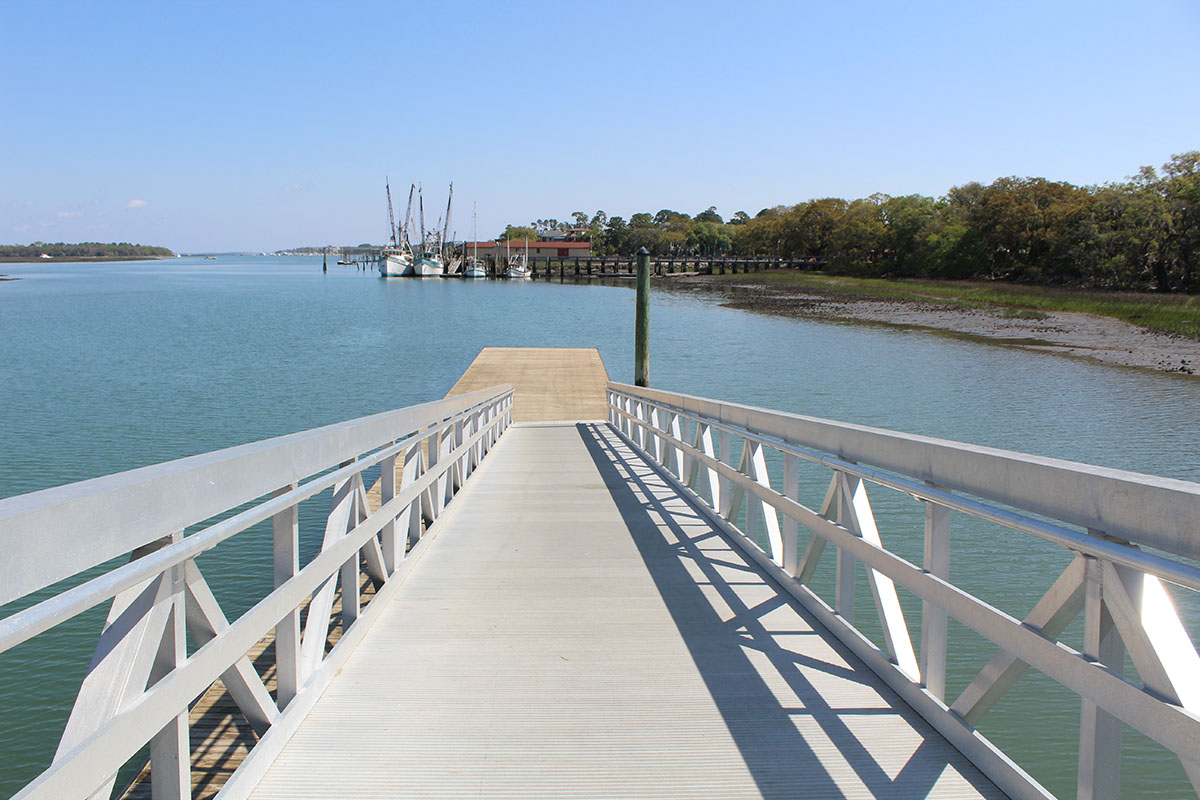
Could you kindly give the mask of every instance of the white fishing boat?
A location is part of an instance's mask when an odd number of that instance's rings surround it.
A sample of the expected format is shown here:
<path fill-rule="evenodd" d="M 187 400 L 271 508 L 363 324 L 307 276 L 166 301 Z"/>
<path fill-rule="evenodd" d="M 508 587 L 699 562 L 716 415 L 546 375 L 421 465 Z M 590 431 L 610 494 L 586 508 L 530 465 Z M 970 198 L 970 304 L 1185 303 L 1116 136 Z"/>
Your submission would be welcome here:
<path fill-rule="evenodd" d="M 524 252 L 520 252 L 510 255 L 507 260 L 508 261 L 505 273 L 506 277 L 512 279 L 530 279 L 532 274 L 528 264 L 528 243 L 526 240 Z"/>
<path fill-rule="evenodd" d="M 411 253 L 399 253 L 383 252 L 379 262 L 379 270 L 382 277 L 407 277 L 414 275 L 414 267 Z"/>
<path fill-rule="evenodd" d="M 444 265 L 440 253 L 430 250 L 426 250 L 421 252 L 414 261 L 413 266 L 413 274 L 417 277 L 426 277 L 443 276 L 445 273 Z"/>
<path fill-rule="evenodd" d="M 409 242 L 408 230 L 411 218 L 412 204 L 415 185 L 410 186 L 410 195 L 403 230 L 398 230 L 395 224 L 390 192 L 390 184 L 385 183 L 387 198 L 390 235 L 389 245 L 382 250 L 377 263 L 381 277 L 405 277 L 414 275 L 413 253 Z"/>
<path fill-rule="evenodd" d="M 482 262 L 476 257 L 469 257 L 466 262 L 465 268 L 463 273 L 464 277 L 471 279 L 486 278 L 486 268 Z"/>
<path fill-rule="evenodd" d="M 420 253 L 413 259 L 413 274 L 417 277 L 439 277 L 447 275 L 445 251 L 450 218 L 453 184 L 451 183 L 444 223 L 440 230 L 426 231 L 424 224 L 422 188 L 418 185 L 417 189 L 420 230 L 422 245 Z"/>
<path fill-rule="evenodd" d="M 466 258 L 465 264 L 463 272 L 463 276 L 470 279 L 486 278 L 486 269 L 482 261 L 478 258 L 477 251 L 478 238 L 477 227 L 477 202 L 474 207 L 473 216 L 473 228 L 472 255 Z"/>

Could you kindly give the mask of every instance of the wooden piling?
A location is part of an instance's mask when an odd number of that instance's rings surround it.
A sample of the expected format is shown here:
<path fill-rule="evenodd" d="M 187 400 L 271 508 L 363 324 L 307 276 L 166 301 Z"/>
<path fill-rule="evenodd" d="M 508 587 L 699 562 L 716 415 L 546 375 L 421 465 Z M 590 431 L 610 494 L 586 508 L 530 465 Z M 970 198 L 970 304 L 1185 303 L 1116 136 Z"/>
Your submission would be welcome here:
<path fill-rule="evenodd" d="M 649 345 L 648 341 L 649 309 L 649 251 L 644 246 L 637 253 L 637 281 L 635 347 L 635 385 L 648 388 L 648 367 Z"/>

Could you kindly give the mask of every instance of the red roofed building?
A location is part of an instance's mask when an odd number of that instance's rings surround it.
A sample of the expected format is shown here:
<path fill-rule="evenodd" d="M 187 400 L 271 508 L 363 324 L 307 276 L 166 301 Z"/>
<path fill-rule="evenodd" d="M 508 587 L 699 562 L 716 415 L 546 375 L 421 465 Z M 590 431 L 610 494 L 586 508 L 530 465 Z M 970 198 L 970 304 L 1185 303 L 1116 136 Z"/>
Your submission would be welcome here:
<path fill-rule="evenodd" d="M 527 246 L 530 259 L 584 257 L 592 255 L 590 241 L 530 241 Z M 465 254 L 469 256 L 474 255 L 476 246 L 479 258 L 496 257 L 504 259 L 506 251 L 505 241 L 465 242 Z M 526 242 L 515 240 L 509 243 L 512 252 L 525 251 Z"/>

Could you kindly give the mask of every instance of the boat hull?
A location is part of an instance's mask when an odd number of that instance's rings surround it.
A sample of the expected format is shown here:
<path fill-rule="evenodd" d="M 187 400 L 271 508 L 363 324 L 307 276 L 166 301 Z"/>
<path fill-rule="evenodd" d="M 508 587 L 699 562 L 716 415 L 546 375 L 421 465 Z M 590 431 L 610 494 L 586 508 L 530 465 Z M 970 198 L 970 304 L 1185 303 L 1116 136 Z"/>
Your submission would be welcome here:
<path fill-rule="evenodd" d="M 388 254 L 379 264 L 379 270 L 382 277 L 393 277 L 412 276 L 414 273 L 414 266 L 411 257 L 405 256 Z"/>
<path fill-rule="evenodd" d="M 439 260 L 427 257 L 419 257 L 413 263 L 413 274 L 418 277 L 440 277 L 444 275 L 444 266 Z"/>
<path fill-rule="evenodd" d="M 486 278 L 486 269 L 483 263 L 478 258 L 472 257 L 467 259 L 462 273 L 465 278 Z"/>

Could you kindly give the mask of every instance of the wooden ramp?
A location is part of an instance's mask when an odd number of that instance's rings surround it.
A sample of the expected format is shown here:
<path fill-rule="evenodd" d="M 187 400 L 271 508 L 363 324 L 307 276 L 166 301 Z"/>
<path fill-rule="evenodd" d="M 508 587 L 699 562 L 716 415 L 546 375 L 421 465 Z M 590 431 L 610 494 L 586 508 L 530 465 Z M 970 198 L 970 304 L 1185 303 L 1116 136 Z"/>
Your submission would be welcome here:
<path fill-rule="evenodd" d="M 430 533 L 423 557 L 261 781 L 254 798 L 434 798 L 467 797 L 630 798 L 1000 797 L 998 790 L 759 572 L 606 423 L 513 426 Z M 600 417 L 581 402 L 573 413 Z"/>
<path fill-rule="evenodd" d="M 608 414 L 605 392 L 609 378 L 598 351 L 593 348 L 513 348 L 485 347 L 446 396 L 450 397 L 506 383 L 514 386 L 513 422 L 603 420 Z"/>

